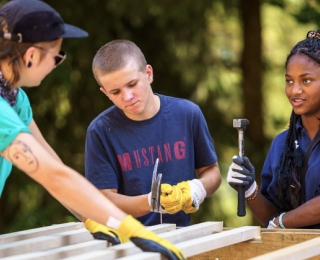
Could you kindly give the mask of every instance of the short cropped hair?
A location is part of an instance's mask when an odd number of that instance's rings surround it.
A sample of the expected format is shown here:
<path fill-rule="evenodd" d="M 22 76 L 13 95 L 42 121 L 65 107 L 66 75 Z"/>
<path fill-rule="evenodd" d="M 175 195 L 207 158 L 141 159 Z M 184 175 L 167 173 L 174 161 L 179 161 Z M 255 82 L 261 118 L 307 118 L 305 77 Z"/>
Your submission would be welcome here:
<path fill-rule="evenodd" d="M 135 62 L 139 71 L 144 71 L 146 66 L 147 66 L 147 62 L 144 55 L 138 46 L 132 42 L 128 40 L 115 40 L 106 44 L 99 49 L 95 56 L 93 60 L 92 66 L 92 70 L 95 78 L 99 85 L 101 85 L 99 81 L 99 77 L 103 76 L 109 73 L 123 68 L 131 61 Z"/>

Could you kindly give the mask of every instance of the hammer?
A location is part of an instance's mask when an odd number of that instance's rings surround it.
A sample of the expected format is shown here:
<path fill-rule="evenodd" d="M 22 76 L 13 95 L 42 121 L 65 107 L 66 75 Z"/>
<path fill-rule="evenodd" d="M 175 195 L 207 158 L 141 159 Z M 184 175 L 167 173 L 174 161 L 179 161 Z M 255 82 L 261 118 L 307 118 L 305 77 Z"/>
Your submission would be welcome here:
<path fill-rule="evenodd" d="M 244 132 L 246 128 L 246 127 L 249 123 L 250 122 L 246 119 L 233 119 L 233 127 L 237 129 L 238 131 L 238 143 L 239 155 L 242 159 L 244 155 Z M 237 189 L 238 191 L 238 208 L 237 215 L 240 216 L 245 216 L 246 214 L 245 201 L 245 191 L 243 186 L 238 185 Z"/>

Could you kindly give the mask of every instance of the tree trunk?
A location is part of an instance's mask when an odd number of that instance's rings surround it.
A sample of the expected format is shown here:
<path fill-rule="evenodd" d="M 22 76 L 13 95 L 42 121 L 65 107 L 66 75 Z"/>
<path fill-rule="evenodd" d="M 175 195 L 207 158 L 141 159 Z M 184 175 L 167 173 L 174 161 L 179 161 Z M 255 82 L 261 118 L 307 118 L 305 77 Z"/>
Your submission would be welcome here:
<path fill-rule="evenodd" d="M 262 60 L 261 56 L 262 48 L 260 12 L 260 0 L 240 0 L 240 10 L 242 11 L 243 33 L 243 50 L 241 60 L 241 66 L 243 75 L 242 88 L 243 90 L 244 116 L 251 122 L 246 131 L 249 138 L 255 144 L 263 142 L 264 138 L 263 129 L 262 102 L 262 90 L 261 92 L 262 81 L 261 77 L 262 73 Z"/>
<path fill-rule="evenodd" d="M 243 50 L 241 60 L 241 65 L 243 76 L 242 82 L 244 117 L 248 119 L 250 122 L 245 132 L 245 141 L 246 145 L 245 152 L 254 166 L 256 171 L 256 180 L 259 186 L 261 183 L 261 172 L 265 157 L 263 150 L 263 148 L 266 143 L 266 139 L 263 132 L 263 115 L 262 111 L 263 107 L 262 96 L 262 73 L 263 69 L 262 64 L 262 48 L 261 25 L 261 17 L 260 12 L 261 2 L 258 0 L 240 0 L 240 11 L 242 12 L 243 34 Z M 252 221 L 256 226 L 260 224 L 253 216 Z"/>

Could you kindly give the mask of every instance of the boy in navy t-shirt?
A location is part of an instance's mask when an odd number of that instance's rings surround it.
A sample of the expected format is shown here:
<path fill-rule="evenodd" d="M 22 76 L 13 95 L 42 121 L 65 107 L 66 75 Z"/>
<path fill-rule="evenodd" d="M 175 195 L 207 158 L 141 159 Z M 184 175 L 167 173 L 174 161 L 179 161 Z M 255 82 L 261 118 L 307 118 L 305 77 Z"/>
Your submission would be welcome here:
<path fill-rule="evenodd" d="M 162 174 L 161 196 L 160 201 L 165 213 L 162 217 L 164 223 L 174 223 L 178 226 L 185 226 L 190 225 L 190 213 L 196 212 L 206 196 L 210 196 L 217 190 L 221 183 L 221 178 L 214 146 L 204 117 L 198 106 L 192 102 L 185 99 L 171 97 L 153 93 L 151 86 L 153 79 L 153 69 L 146 61 L 142 51 L 133 43 L 126 40 L 115 40 L 103 46 L 97 53 L 93 61 L 93 72 L 102 92 L 115 104 L 103 112 L 93 120 L 87 130 L 85 154 L 85 176 L 91 182 L 107 197 L 123 210 L 137 218 L 145 225 L 154 225 L 160 223 L 160 214 L 150 211 L 150 193 L 154 163 L 159 158 L 158 172 Z"/>

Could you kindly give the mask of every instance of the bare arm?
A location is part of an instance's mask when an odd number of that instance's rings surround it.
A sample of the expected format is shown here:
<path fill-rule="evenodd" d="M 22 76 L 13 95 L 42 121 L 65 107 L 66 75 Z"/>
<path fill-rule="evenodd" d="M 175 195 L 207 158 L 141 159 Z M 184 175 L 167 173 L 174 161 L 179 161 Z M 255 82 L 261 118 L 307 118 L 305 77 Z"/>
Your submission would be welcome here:
<path fill-rule="evenodd" d="M 105 190 L 101 190 L 101 191 L 105 196 L 122 210 L 127 213 L 133 216 L 134 217 L 139 217 L 147 214 L 150 213 L 150 207 L 148 203 L 148 194 L 137 196 L 129 196 L 123 195 L 118 193 L 117 189 L 103 189 Z"/>
<path fill-rule="evenodd" d="M 283 216 L 282 220 L 283 224 L 286 228 L 299 228 L 312 225 L 319 224 L 320 222 L 320 214 L 319 216 L 320 208 L 320 197 L 318 196 L 306 202 L 297 208 L 288 212 L 284 215 Z M 280 223 L 279 222 L 279 218 L 277 217 L 275 221 L 276 224 Z"/>
<path fill-rule="evenodd" d="M 279 213 L 276 207 L 267 199 L 259 192 L 256 198 L 253 200 L 248 201 L 247 204 L 251 210 L 256 219 L 262 224 L 265 225 L 268 220 L 273 216 L 279 214 Z"/>
<path fill-rule="evenodd" d="M 320 208 L 320 197 L 316 197 L 308 201 L 297 208 L 288 212 L 283 216 L 282 221 L 286 228 L 298 228 L 318 224 L 320 223 L 320 214 L 319 216 Z M 261 224 L 266 224 L 267 220 L 273 216 L 279 216 L 280 214 L 274 205 L 268 200 L 259 193 L 257 197 L 253 200 L 252 200 L 247 203 L 255 217 L 256 217 Z M 274 221 L 279 226 L 279 217 Z"/>
<path fill-rule="evenodd" d="M 34 120 L 32 120 L 28 127 L 31 131 L 32 134 L 35 138 L 46 150 L 50 155 L 60 162 L 62 162 L 62 160 L 60 158 L 52 148 L 47 142 L 43 136 L 41 132 L 36 124 Z M 83 218 L 76 212 L 65 206 L 64 204 L 60 202 L 63 206 L 69 210 L 74 216 L 80 220 Z"/>
<path fill-rule="evenodd" d="M 52 148 L 47 142 L 44 138 L 34 120 L 32 120 L 28 127 L 29 127 L 30 130 L 32 134 L 38 142 L 39 143 L 43 146 L 50 155 L 59 161 L 62 162 L 58 155 L 56 153 Z"/>
<path fill-rule="evenodd" d="M 129 196 L 123 195 L 118 193 L 117 189 L 105 189 L 100 191 L 116 205 L 121 209 L 134 217 L 138 217 L 143 216 L 150 213 L 150 207 L 148 203 L 148 194 L 137 196 Z M 209 196 L 217 190 L 221 183 L 221 177 L 218 165 L 217 163 L 210 166 L 201 168 L 196 170 L 200 180 L 203 184 L 207 192 L 207 196 Z"/>
<path fill-rule="evenodd" d="M 14 140 L 1 154 L 5 158 L 32 178 L 39 183 L 55 198 L 68 208 L 72 209 L 85 217 L 90 218 L 104 225 L 105 225 L 110 216 L 121 221 L 127 215 L 118 208 L 104 196 L 90 183 L 81 175 L 72 169 L 62 163 L 57 161 L 47 150 L 43 148 L 31 134 L 25 133 L 20 133 Z"/>
<path fill-rule="evenodd" d="M 196 168 L 196 173 L 199 179 L 202 183 L 207 193 L 207 197 L 211 196 L 219 187 L 221 183 L 221 176 L 219 168 L 218 163 L 213 164 L 213 165 L 197 169 Z"/>

